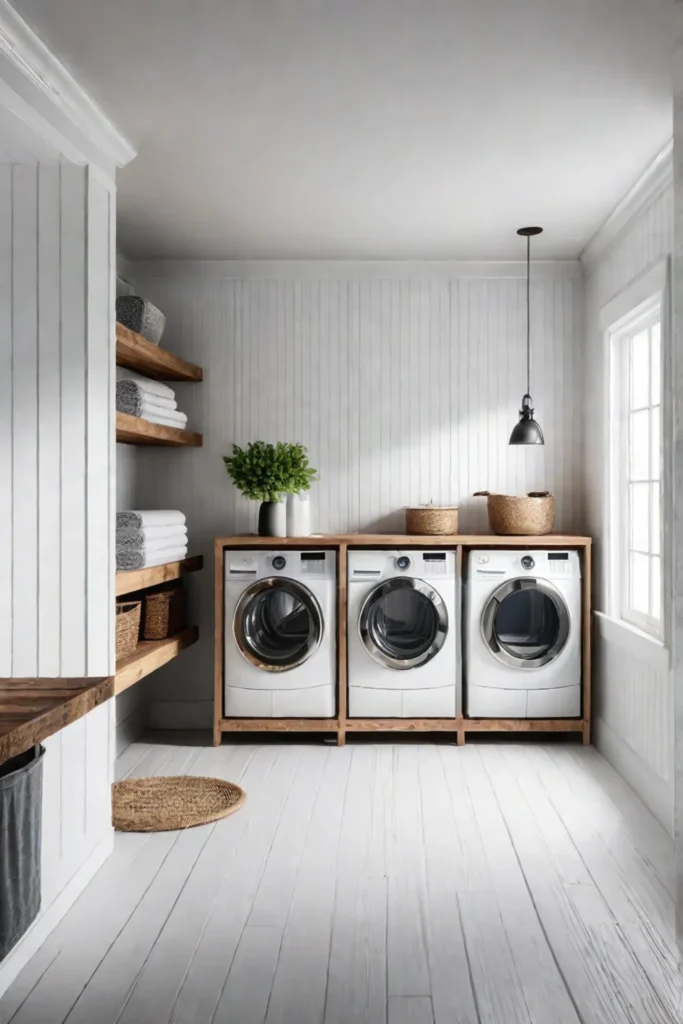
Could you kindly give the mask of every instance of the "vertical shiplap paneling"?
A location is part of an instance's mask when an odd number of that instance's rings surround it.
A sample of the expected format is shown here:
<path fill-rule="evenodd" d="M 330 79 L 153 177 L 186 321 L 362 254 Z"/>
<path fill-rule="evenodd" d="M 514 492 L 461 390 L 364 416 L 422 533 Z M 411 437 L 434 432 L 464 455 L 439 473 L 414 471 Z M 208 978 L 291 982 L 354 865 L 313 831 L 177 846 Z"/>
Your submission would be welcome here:
<path fill-rule="evenodd" d="M 12 342 L 13 500 L 13 540 L 14 556 L 12 565 L 13 619 L 13 651 L 12 674 L 19 677 L 30 675 L 35 669 L 38 640 L 38 445 L 38 356 L 37 333 L 38 316 L 37 297 L 37 167 L 14 167 L 13 172 L 12 280 Z"/>
<path fill-rule="evenodd" d="M 114 481 L 109 478 L 113 443 L 113 331 L 112 304 L 115 258 L 108 190 L 91 182 L 88 167 L 54 166 L 0 167 L 0 327 L 1 333 L 0 418 L 4 444 L 0 445 L 0 548 L 4 569 L 0 577 L 0 606 L 2 622 L 0 674 L 8 676 L 108 674 L 113 668 L 112 542 L 111 519 Z M 105 705 L 46 741 L 42 828 L 43 912 L 83 870 L 90 856 L 100 856 L 110 834 L 111 733 L 112 707 Z M 3 977 L 24 954 L 20 945 L 3 963 Z"/>
<path fill-rule="evenodd" d="M 608 386 L 604 341 L 600 328 L 600 314 L 603 307 L 673 249 L 673 187 L 668 187 L 653 198 L 598 257 L 586 265 L 584 318 L 585 339 L 581 369 L 584 382 L 587 423 L 582 486 L 589 532 L 595 537 L 595 607 L 608 612 L 606 549 L 609 513 L 606 467 L 609 453 L 607 404 Z M 644 644 L 642 657 L 633 657 L 599 629 L 595 643 L 595 703 L 598 719 L 597 744 L 669 830 L 672 826 L 673 792 L 672 676 L 655 650 L 650 661 Z"/>
<path fill-rule="evenodd" d="M 40 490 L 40 505 L 38 549 L 39 569 L 38 610 L 38 647 L 37 670 L 41 676 L 59 676 L 61 669 L 61 625 L 62 619 L 61 594 L 62 557 L 61 540 L 62 517 L 61 506 L 61 354 L 60 231 L 60 167 L 40 167 L 38 182 L 38 295 L 39 320 L 38 343 L 38 475 Z"/>
<path fill-rule="evenodd" d="M 62 634 L 62 675 L 70 676 L 84 675 L 86 664 L 87 608 L 86 434 L 86 205 L 87 170 L 64 165 L 61 174 L 61 221 L 70 227 L 61 233 L 61 384 L 62 388 L 61 423 L 61 516 L 61 554 L 63 570 L 61 582 Z"/>
<path fill-rule="evenodd" d="M 12 225 L 13 215 L 12 192 L 12 167 L 0 165 L 0 436 L 4 439 L 0 446 L 0 525 L 0 562 L 4 567 L 3 580 L 0 584 L 0 676 L 12 677 L 12 614 L 13 592 L 12 584 L 13 536 L 12 502 L 13 484 L 12 376 Z"/>
<path fill-rule="evenodd" d="M 512 449 L 507 444 L 525 386 L 525 269 L 467 276 L 431 272 L 428 264 L 410 274 L 399 266 L 369 274 L 367 268 L 285 265 L 277 273 L 252 265 L 234 272 L 230 267 L 168 265 L 159 272 L 139 263 L 135 268 L 137 285 L 167 314 L 166 345 L 205 368 L 204 384 L 177 388 L 179 405 L 204 434 L 204 448 L 189 452 L 139 450 L 136 502 L 143 507 L 178 507 L 187 513 L 192 550 L 209 555 L 215 534 L 255 531 L 257 507 L 241 498 L 226 478 L 220 458 L 233 444 L 256 440 L 299 440 L 307 445 L 320 476 L 311 493 L 314 528 L 322 532 L 366 529 L 402 530 L 404 505 L 429 501 L 461 504 L 463 530 L 487 529 L 485 501 L 471 497 L 476 489 L 521 492 L 549 487 L 557 494 L 557 529 L 580 530 L 583 524 L 580 497 L 580 393 L 576 355 L 579 345 L 581 283 L 577 265 L 538 269 L 533 289 L 533 394 L 546 437 L 546 448 Z M 200 643 L 149 683 L 158 713 L 162 696 L 166 711 L 152 722 L 177 725 L 206 724 L 210 718 L 213 613 L 211 576 L 205 573 L 187 579 L 191 602 L 200 626 Z"/>

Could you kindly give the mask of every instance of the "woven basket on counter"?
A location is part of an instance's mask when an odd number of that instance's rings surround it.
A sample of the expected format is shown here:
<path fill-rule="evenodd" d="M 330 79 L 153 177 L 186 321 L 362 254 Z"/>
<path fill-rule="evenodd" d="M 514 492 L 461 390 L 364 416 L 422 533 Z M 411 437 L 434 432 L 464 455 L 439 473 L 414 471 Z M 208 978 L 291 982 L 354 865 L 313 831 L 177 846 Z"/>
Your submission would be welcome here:
<path fill-rule="evenodd" d="M 141 613 L 141 601 L 116 602 L 116 660 L 118 661 L 131 655 L 137 647 L 139 634 Z"/>
<path fill-rule="evenodd" d="M 143 640 L 160 640 L 176 634 L 183 628 L 184 620 L 184 590 L 182 586 L 177 586 L 152 593 L 146 594 L 144 600 L 144 611 L 142 629 Z"/>
<path fill-rule="evenodd" d="M 486 491 L 475 492 L 475 496 L 485 496 L 488 500 L 488 511 L 490 527 L 495 534 L 521 536 L 538 536 L 551 533 L 554 525 L 555 507 L 555 497 L 548 492 L 530 492 L 525 496 L 519 496 L 496 494 Z"/>
<path fill-rule="evenodd" d="M 458 507 L 434 506 L 433 505 L 406 508 L 406 529 L 408 534 L 431 536 L 458 534 Z"/>

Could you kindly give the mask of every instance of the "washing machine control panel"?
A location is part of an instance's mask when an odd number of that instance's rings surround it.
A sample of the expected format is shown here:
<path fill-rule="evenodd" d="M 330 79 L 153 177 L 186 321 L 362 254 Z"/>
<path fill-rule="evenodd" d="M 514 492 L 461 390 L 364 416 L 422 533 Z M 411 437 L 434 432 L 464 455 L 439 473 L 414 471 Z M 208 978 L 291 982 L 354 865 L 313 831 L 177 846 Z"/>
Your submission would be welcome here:
<path fill-rule="evenodd" d="M 283 570 L 286 566 L 286 560 L 282 555 L 278 555 L 272 558 L 272 562 L 273 568 L 277 570 Z"/>
<path fill-rule="evenodd" d="M 524 555 L 521 559 L 521 563 L 523 568 L 527 570 L 533 569 L 535 565 L 535 561 L 531 555 Z"/>
<path fill-rule="evenodd" d="M 548 553 L 548 567 L 549 575 L 553 577 L 570 577 L 572 574 L 572 569 L 569 557 L 569 553 L 565 551 L 553 551 Z"/>
<path fill-rule="evenodd" d="M 405 555 L 402 555 L 396 558 L 396 567 L 403 571 L 407 570 L 411 566 L 411 561 L 409 557 Z"/>

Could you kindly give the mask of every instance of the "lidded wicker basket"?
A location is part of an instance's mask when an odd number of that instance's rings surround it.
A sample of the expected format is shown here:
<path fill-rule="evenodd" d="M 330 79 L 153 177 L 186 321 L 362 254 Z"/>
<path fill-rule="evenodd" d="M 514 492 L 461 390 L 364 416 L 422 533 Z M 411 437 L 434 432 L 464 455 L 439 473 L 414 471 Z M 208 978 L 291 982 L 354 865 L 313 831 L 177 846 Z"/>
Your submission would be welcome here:
<path fill-rule="evenodd" d="M 458 507 L 426 505 L 427 506 L 406 507 L 406 529 L 408 534 L 431 536 L 458 534 Z"/>
<path fill-rule="evenodd" d="M 490 527 L 493 532 L 500 535 L 537 536 L 551 533 L 554 525 L 555 507 L 555 497 L 547 491 L 539 492 L 530 492 L 525 496 L 496 494 L 486 491 L 475 492 L 475 496 L 485 496 L 488 500 L 488 511 Z"/>
<path fill-rule="evenodd" d="M 131 655 L 136 649 L 138 642 L 141 613 L 141 601 L 116 602 L 116 660 L 118 661 Z"/>

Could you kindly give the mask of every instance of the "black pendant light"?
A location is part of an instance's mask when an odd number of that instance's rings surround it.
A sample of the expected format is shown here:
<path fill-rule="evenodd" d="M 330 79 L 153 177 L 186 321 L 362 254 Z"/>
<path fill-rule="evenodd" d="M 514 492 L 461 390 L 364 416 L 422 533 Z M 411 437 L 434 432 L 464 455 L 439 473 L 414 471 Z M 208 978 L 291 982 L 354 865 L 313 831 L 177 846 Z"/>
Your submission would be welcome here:
<path fill-rule="evenodd" d="M 527 239 L 527 389 L 522 399 L 522 404 L 519 421 L 512 430 L 509 441 L 509 445 L 543 445 L 545 441 L 541 427 L 534 418 L 534 412 L 530 390 L 530 251 L 531 237 L 539 234 L 544 230 L 540 227 L 525 227 L 518 229 L 517 233 Z"/>

